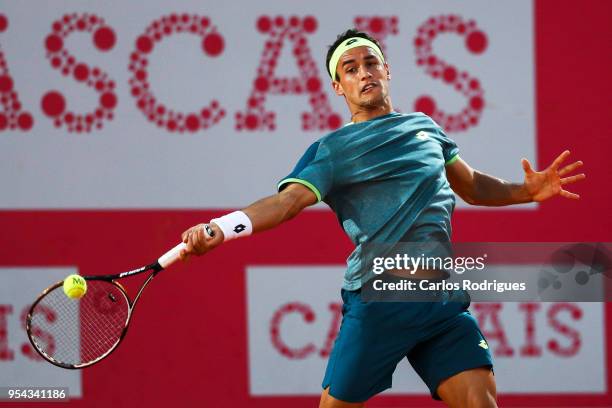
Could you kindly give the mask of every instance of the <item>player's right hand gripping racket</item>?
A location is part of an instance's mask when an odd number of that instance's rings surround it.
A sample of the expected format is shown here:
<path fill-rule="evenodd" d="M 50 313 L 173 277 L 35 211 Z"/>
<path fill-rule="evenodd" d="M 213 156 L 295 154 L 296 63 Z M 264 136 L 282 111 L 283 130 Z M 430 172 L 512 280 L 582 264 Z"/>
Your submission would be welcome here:
<path fill-rule="evenodd" d="M 26 318 L 26 330 L 30 341 L 36 350 L 44 359 L 57 366 L 69 369 L 76 369 L 91 366 L 111 354 L 117 347 L 125 336 L 135 305 L 148 283 L 160 272 L 178 260 L 181 251 L 187 244 L 181 243 L 163 255 L 155 262 L 137 269 L 113 275 L 83 276 L 87 284 L 87 291 L 81 299 L 73 299 L 66 296 L 63 290 L 63 281 L 58 282 L 43 291 L 32 305 Z M 130 300 L 126 291 L 116 280 L 122 278 L 148 272 L 152 272 L 141 286 L 133 300 Z M 206 233 L 210 236 L 214 236 L 214 232 L 206 225 Z"/>

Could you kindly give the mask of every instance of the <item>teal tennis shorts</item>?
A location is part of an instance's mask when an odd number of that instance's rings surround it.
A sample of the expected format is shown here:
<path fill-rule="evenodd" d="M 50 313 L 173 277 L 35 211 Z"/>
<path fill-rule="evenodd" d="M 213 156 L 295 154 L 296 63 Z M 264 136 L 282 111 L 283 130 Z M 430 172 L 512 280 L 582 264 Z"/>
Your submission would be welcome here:
<path fill-rule="evenodd" d="M 343 318 L 326 371 L 322 385 L 324 389 L 329 388 L 329 394 L 335 398 L 347 402 L 362 402 L 392 386 L 392 377 L 397 365 L 403 358 L 407 358 L 412 366 L 428 387 L 433 398 L 440 399 L 436 391 L 442 380 L 466 370 L 481 367 L 493 368 L 492 358 L 485 339 L 480 330 L 476 320 L 468 311 L 469 295 L 464 291 L 440 291 L 438 301 L 420 302 L 362 302 L 360 290 L 352 291 L 342 290 L 343 308 Z"/>

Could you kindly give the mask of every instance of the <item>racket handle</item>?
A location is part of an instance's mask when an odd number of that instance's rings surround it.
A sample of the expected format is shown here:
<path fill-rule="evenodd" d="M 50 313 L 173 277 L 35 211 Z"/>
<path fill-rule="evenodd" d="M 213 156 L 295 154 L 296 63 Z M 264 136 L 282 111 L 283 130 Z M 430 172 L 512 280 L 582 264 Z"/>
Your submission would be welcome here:
<path fill-rule="evenodd" d="M 158 260 L 159 265 L 163 268 L 166 268 L 175 262 L 180 258 L 180 252 L 188 247 L 186 244 L 181 242 L 181 243 L 177 245 L 173 248 L 161 256 Z"/>
<path fill-rule="evenodd" d="M 157 261 L 162 268 L 166 268 L 175 262 L 180 258 L 180 252 L 188 247 L 186 244 L 181 242 L 181 243 L 177 245 L 173 248 L 161 256 Z M 203 228 L 205 236 L 210 237 L 214 237 L 214 233 L 211 228 L 207 224 Z"/>

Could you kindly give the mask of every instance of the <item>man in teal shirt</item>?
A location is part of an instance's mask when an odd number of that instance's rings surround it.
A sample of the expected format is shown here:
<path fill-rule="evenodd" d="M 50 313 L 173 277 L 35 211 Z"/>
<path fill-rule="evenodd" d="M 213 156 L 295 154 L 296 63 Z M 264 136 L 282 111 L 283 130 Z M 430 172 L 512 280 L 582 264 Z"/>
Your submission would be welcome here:
<path fill-rule="evenodd" d="M 370 243 L 393 244 L 400 242 L 426 242 L 439 240 L 441 233 L 446 241 L 450 241 L 450 219 L 455 203 L 455 198 L 444 174 L 444 167 L 459 159 L 457 147 L 434 121 L 422 113 L 404 114 L 393 112 L 361 122 L 349 124 L 327 135 L 310 146 L 291 173 L 278 184 L 279 191 L 293 182 L 305 185 L 317 195 L 317 199 L 325 201 L 337 215 L 341 225 L 356 247 L 349 258 L 343 288 L 347 290 L 358 290 L 366 277 L 362 276 L 363 246 Z"/>
<path fill-rule="evenodd" d="M 364 246 L 371 243 L 392 245 L 403 242 L 450 242 L 450 221 L 455 202 L 453 191 L 468 203 L 474 205 L 499 206 L 545 200 L 558 195 L 577 200 L 579 195 L 564 190 L 563 186 L 583 179 L 585 174 L 567 176 L 583 164 L 579 161 L 561 168 L 570 151 L 565 151 L 545 170 L 536 173 L 526 159 L 521 162 L 526 176 L 523 183 L 513 184 L 474 170 L 458 156 L 458 148 L 435 122 L 422 113 L 401 114 L 394 111 L 389 93 L 390 70 L 379 44 L 366 33 L 349 30 L 339 36 L 327 53 L 326 64 L 336 94 L 344 97 L 351 114 L 351 123 L 325 136 L 310 146 L 289 175 L 280 181 L 277 194 L 258 201 L 244 209 L 190 228 L 181 235 L 188 248 L 182 253 L 183 260 L 192 254 L 201 255 L 229 240 L 272 228 L 294 217 L 309 206 L 323 200 L 334 210 L 342 227 L 356 247 L 349 258 L 342 291 L 343 321 L 324 377 L 320 408 L 361 407 L 370 397 L 390 387 L 395 366 L 406 357 L 429 388 L 433 397 L 442 400 L 451 407 L 496 407 L 496 390 L 489 350 L 475 320 L 467 310 L 469 303 L 452 297 L 452 293 L 443 291 L 437 302 L 363 302 L 360 298 L 362 284 L 372 272 L 363 263 Z M 432 271 L 418 270 L 413 279 L 429 278 Z"/>

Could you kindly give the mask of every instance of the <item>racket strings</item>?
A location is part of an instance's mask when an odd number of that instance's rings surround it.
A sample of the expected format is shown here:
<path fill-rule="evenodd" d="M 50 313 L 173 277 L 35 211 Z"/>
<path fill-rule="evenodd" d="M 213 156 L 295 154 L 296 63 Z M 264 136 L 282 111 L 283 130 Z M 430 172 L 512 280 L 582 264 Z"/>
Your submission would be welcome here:
<path fill-rule="evenodd" d="M 105 355 L 114 348 L 121 338 L 123 331 L 127 324 L 129 313 L 129 302 L 123 292 L 111 282 L 89 280 L 87 292 L 81 299 L 70 299 L 63 292 L 62 286 L 57 287 L 46 294 L 34 308 L 32 312 L 30 336 L 38 349 L 48 357 L 60 363 L 71 365 L 80 365 L 95 361 Z"/>

